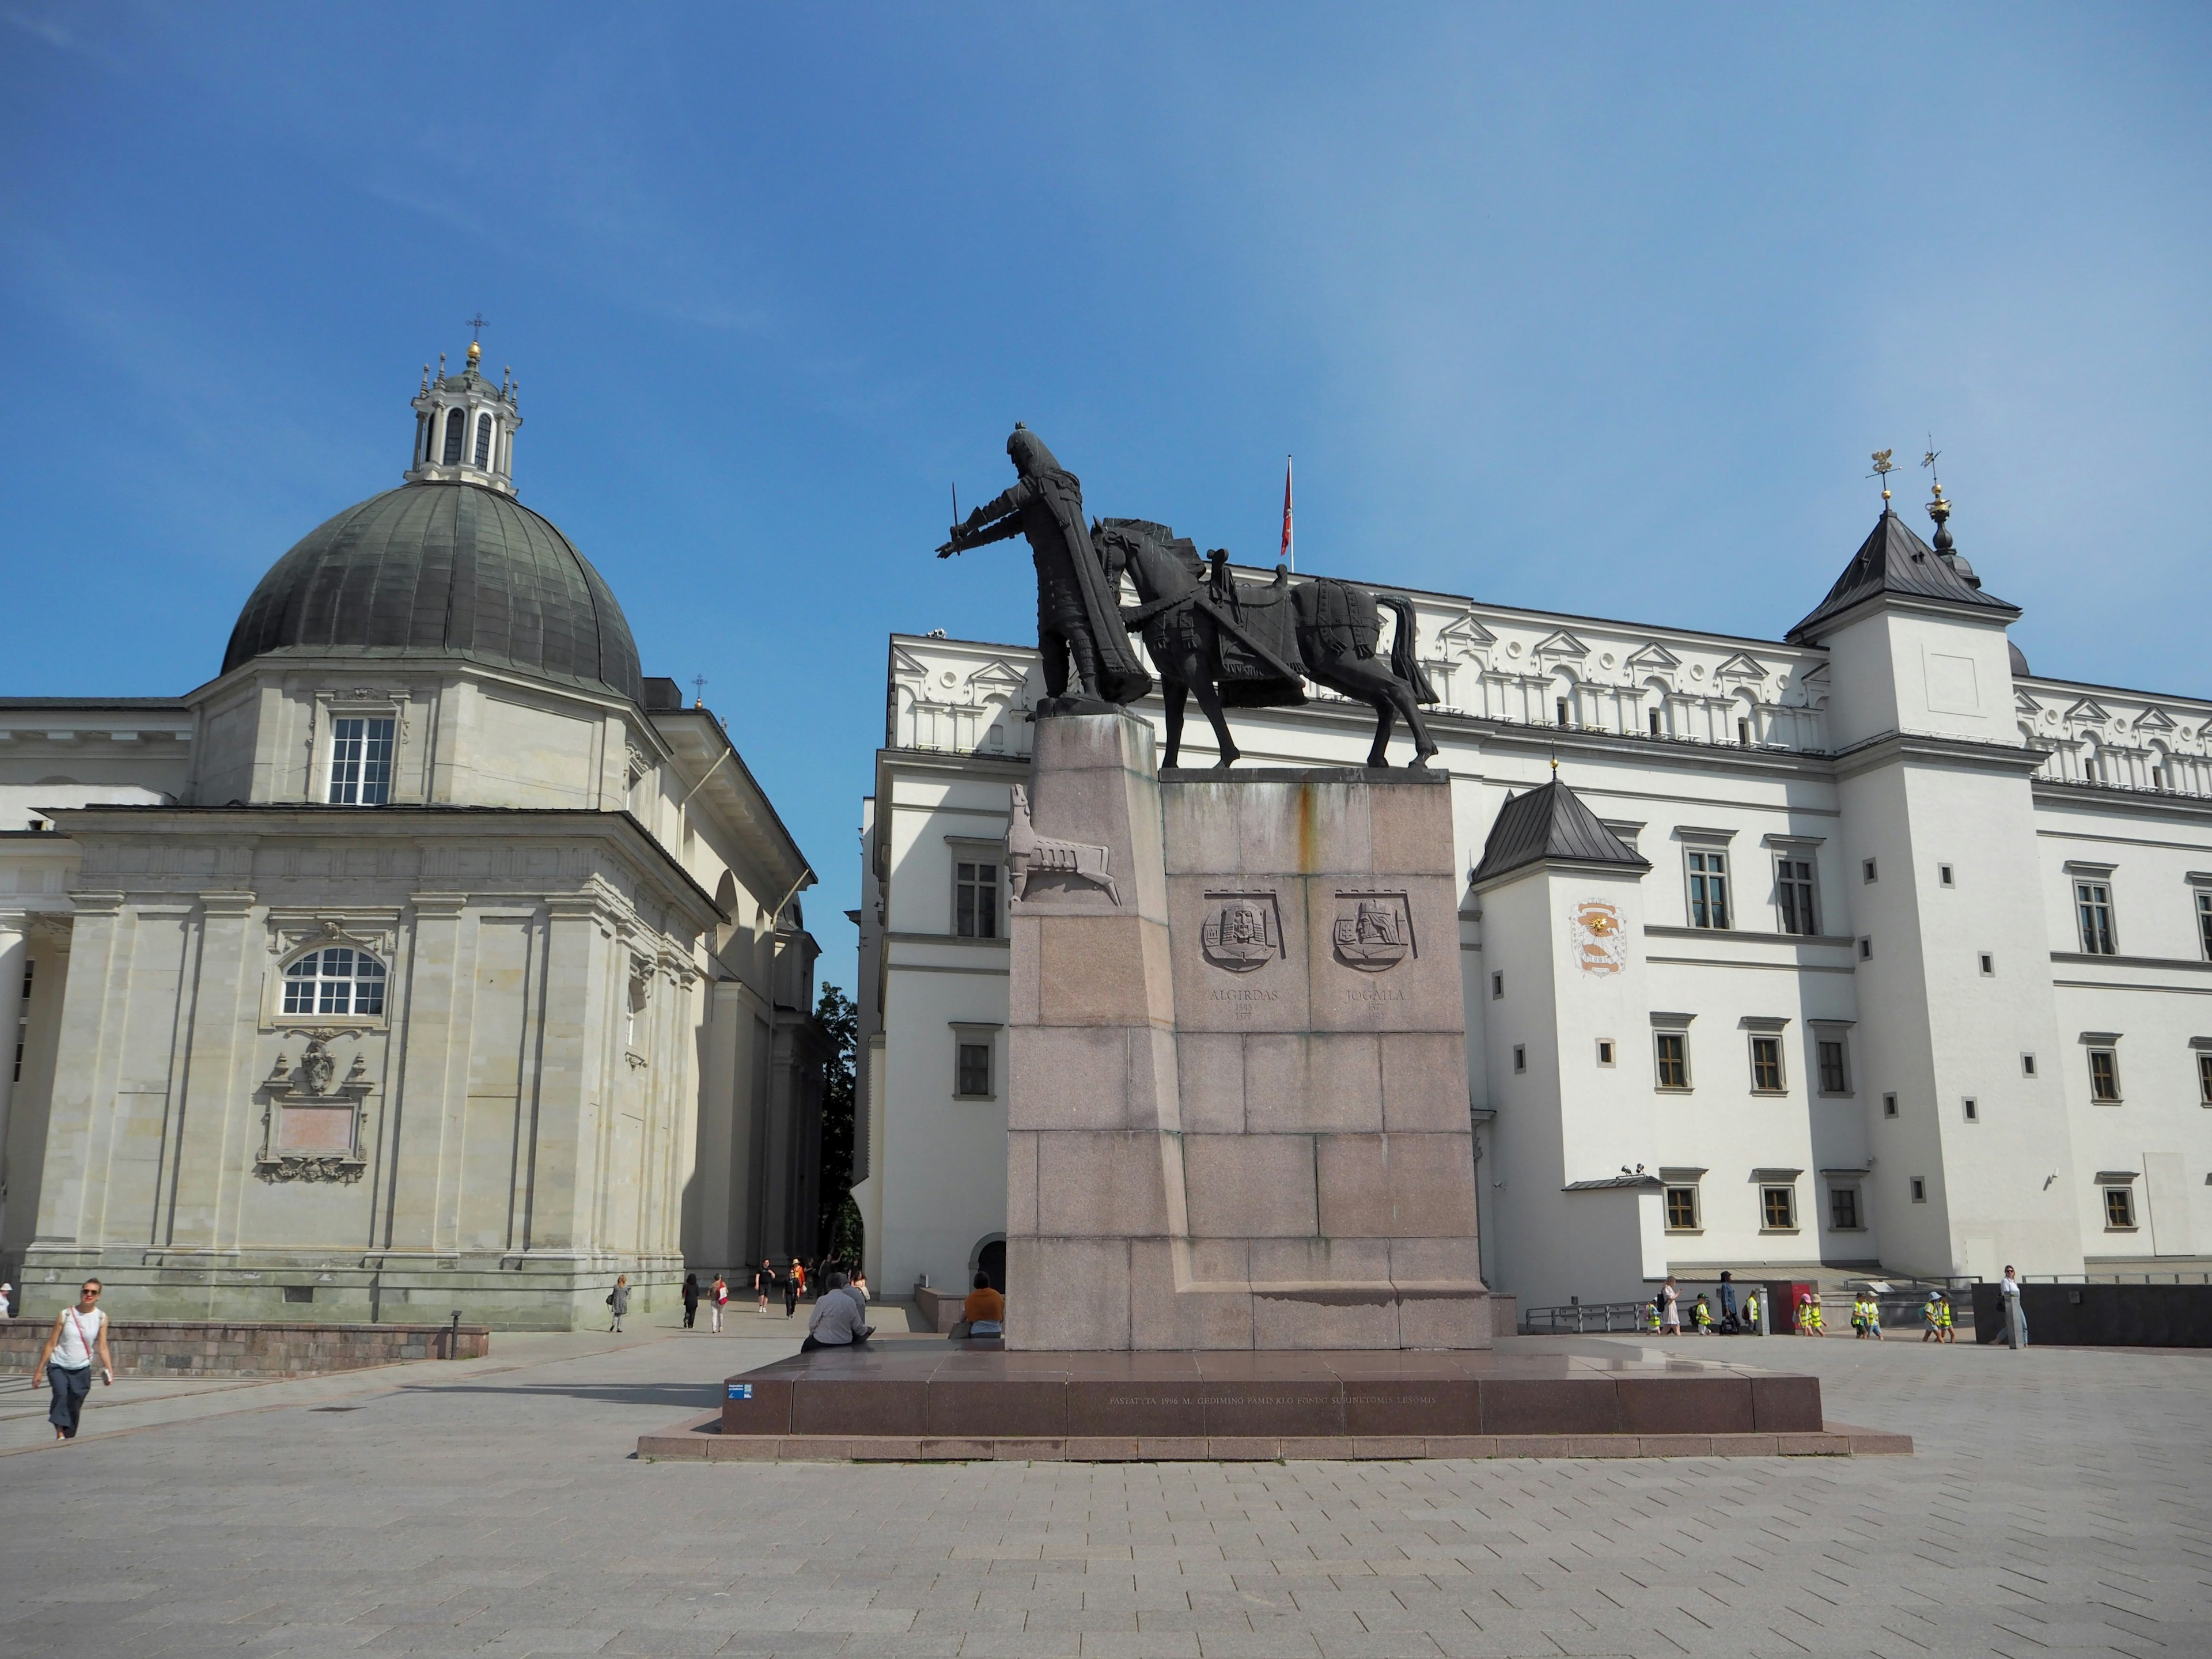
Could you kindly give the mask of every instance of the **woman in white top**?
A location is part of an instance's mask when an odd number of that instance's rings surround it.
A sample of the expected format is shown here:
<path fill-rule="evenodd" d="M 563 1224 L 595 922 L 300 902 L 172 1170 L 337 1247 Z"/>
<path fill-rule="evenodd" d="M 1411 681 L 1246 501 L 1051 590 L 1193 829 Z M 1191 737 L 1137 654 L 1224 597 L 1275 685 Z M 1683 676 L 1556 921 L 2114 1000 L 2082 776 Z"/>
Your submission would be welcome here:
<path fill-rule="evenodd" d="M 82 1284 L 80 1303 L 59 1314 L 35 1366 L 32 1387 L 39 1387 L 42 1376 L 51 1380 L 53 1399 L 49 1415 L 60 1441 L 75 1438 L 89 1387 L 93 1362 L 97 1357 L 104 1384 L 112 1386 L 113 1377 L 106 1314 L 97 1305 L 103 1287 L 96 1278 Z"/>

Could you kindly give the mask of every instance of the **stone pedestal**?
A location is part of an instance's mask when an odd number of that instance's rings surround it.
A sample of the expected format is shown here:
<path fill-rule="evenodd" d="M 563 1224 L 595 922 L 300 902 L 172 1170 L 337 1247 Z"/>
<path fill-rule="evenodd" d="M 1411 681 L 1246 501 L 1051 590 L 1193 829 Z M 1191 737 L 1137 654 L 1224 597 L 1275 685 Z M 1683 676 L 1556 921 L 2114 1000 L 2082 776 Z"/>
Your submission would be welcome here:
<path fill-rule="evenodd" d="M 1158 774 L 1150 726 L 1126 714 L 1054 718 L 1038 723 L 1030 784 L 1009 840 L 1012 924 L 1008 1201 L 1009 1348 L 1030 1351 L 1470 1349 L 1491 1346 L 1491 1322 L 1479 1273 L 1449 783 L 1440 774 L 1356 769 Z"/>

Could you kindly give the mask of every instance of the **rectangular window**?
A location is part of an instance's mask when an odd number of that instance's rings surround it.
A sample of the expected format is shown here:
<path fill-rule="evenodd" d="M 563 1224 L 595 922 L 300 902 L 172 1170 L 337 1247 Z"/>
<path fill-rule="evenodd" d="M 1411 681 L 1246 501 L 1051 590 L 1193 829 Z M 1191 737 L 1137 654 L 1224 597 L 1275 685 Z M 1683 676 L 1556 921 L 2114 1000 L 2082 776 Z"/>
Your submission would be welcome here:
<path fill-rule="evenodd" d="M 1614 1045 L 1611 1039 L 1599 1039 L 1596 1042 L 1596 1057 L 1598 1066 L 1609 1067 L 1614 1065 Z"/>
<path fill-rule="evenodd" d="M 1993 954 L 1981 951 L 1978 955 L 1979 971 L 1982 976 L 1994 976 L 1994 962 Z"/>
<path fill-rule="evenodd" d="M 1491 974 L 1491 994 L 1493 1000 L 1502 1000 L 1504 994 L 1504 975 L 1502 970 Z"/>
<path fill-rule="evenodd" d="M 1883 1114 L 1885 1118 L 1894 1119 L 1899 1116 L 1898 1096 L 1894 1093 L 1885 1093 L 1882 1097 L 1883 1103 Z"/>
<path fill-rule="evenodd" d="M 1656 1034 L 1656 1085 L 1661 1089 L 1686 1090 L 1690 1086 L 1686 1032 L 1660 1032 Z"/>
<path fill-rule="evenodd" d="M 2212 960 L 2212 891 L 2198 891 L 2196 899 L 2197 916 L 2199 927 L 2201 950 L 2208 960 Z"/>
<path fill-rule="evenodd" d="M 1570 724 L 1568 701 L 1565 698 L 1555 699 L 1555 715 L 1556 724 L 1564 727 Z"/>
<path fill-rule="evenodd" d="M 19 1014 L 14 1037 L 12 1076 L 14 1081 L 21 1082 L 27 1048 L 35 963 L 27 959 L 25 963 Z"/>
<path fill-rule="evenodd" d="M 1698 1230 L 1698 1188 L 1692 1185 L 1668 1186 L 1664 1191 L 1665 1224 L 1668 1230 L 1674 1231 L 1691 1231 Z"/>
<path fill-rule="evenodd" d="M 966 1097 L 990 1097 L 992 1094 L 991 1065 L 992 1044 L 988 1041 L 963 1040 L 957 1043 L 956 1094 Z"/>
<path fill-rule="evenodd" d="M 1916 1176 L 1910 1179 L 1910 1198 L 1913 1203 L 1919 1204 L 1927 1202 L 1924 1178 Z"/>
<path fill-rule="evenodd" d="M 1795 1230 L 1796 1224 L 1793 1186 L 1769 1185 L 1761 1188 L 1762 1226 L 1766 1231 Z"/>
<path fill-rule="evenodd" d="M 1861 937 L 1857 942 L 1857 953 L 1859 961 L 1871 960 L 1872 948 L 1870 937 Z"/>
<path fill-rule="evenodd" d="M 1836 1186 L 1829 1189 L 1832 1231 L 1858 1231 L 1861 1225 L 1859 1215 L 1859 1192 L 1855 1187 Z"/>
<path fill-rule="evenodd" d="M 1524 1073 L 1526 1069 L 1526 1053 L 1525 1045 L 1516 1045 L 1513 1049 L 1513 1069 L 1516 1073 Z"/>
<path fill-rule="evenodd" d="M 2197 1057 L 2197 1072 L 2200 1088 L 2200 1102 L 2204 1105 L 2212 1106 L 2212 1053 L 2199 1053 Z M 21 1043 L 18 1048 L 20 1077 Z"/>
<path fill-rule="evenodd" d="M 2117 954 L 2110 886 L 2103 881 L 2083 880 L 2075 882 L 2075 896 L 2082 952 L 2091 954 Z"/>
<path fill-rule="evenodd" d="M 1824 1094 L 1848 1094 L 1850 1091 L 1846 1050 L 1844 1039 L 1838 1037 L 1819 1039 L 1816 1047 L 1820 1073 L 1820 1088 Z"/>
<path fill-rule="evenodd" d="M 2021 1055 L 2022 1073 L 2023 1077 L 2031 1078 L 2037 1076 L 2037 1058 L 2033 1053 L 2024 1053 Z"/>
<path fill-rule="evenodd" d="M 1965 1097 L 1962 1103 L 1964 1121 L 1971 1124 L 1979 1122 L 1978 1101 L 1972 1097 Z"/>
<path fill-rule="evenodd" d="M 2093 1101 L 2101 1103 L 2118 1103 L 2121 1099 L 2118 1074 L 2116 1049 L 2110 1048 L 2091 1048 L 2087 1054 Z"/>
<path fill-rule="evenodd" d="M 1778 1036 L 1754 1036 L 1750 1038 L 1750 1052 L 1752 1086 L 1755 1092 L 1778 1093 L 1784 1091 L 1781 1040 Z"/>
<path fill-rule="evenodd" d="M 1939 882 L 1942 886 L 1949 888 L 1955 886 L 1953 866 L 1948 864 L 1939 864 Z"/>
<path fill-rule="evenodd" d="M 333 720 L 327 802 L 332 805 L 382 805 L 389 800 L 395 721 L 391 719 L 347 717 Z"/>
<path fill-rule="evenodd" d="M 956 862 L 955 932 L 958 937 L 987 939 L 999 938 L 999 866 L 993 862 L 960 860 Z"/>
<path fill-rule="evenodd" d="M 1748 745 L 1751 742 L 1750 721 L 1740 718 L 1736 722 L 1737 739 L 1739 744 Z"/>
<path fill-rule="evenodd" d="M 1810 937 L 1818 933 L 1815 912 L 1814 865 L 1809 858 L 1787 857 L 1777 860 L 1777 889 L 1783 933 Z"/>
<path fill-rule="evenodd" d="M 1656 738 L 1662 736 L 1662 714 L 1660 710 L 1655 708 L 1648 711 L 1648 726 L 1650 736 Z"/>
<path fill-rule="evenodd" d="M 1875 859 L 1869 858 L 1863 860 L 1863 881 L 1867 884 L 1874 884 L 1877 879 L 1877 863 Z"/>
<path fill-rule="evenodd" d="M 2131 1186 L 2116 1185 L 2103 1188 L 2106 1224 L 2109 1231 L 2132 1231 L 2136 1225 Z"/>
<path fill-rule="evenodd" d="M 1719 852 L 1692 851 L 1687 854 L 1691 926 L 1700 928 L 1727 930 L 1730 926 L 1727 883 L 1726 854 Z"/>

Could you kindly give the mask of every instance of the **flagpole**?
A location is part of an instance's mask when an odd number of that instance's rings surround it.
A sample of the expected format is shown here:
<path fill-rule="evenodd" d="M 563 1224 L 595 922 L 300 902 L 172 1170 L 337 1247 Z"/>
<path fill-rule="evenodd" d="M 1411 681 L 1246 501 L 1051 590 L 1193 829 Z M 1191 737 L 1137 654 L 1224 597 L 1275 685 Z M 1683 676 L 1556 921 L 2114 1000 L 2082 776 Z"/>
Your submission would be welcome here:
<path fill-rule="evenodd" d="M 1285 480 L 1280 549 L 1278 562 L 1295 571 L 1295 552 L 1293 533 L 1292 500 L 1292 458 L 1286 456 Z"/>

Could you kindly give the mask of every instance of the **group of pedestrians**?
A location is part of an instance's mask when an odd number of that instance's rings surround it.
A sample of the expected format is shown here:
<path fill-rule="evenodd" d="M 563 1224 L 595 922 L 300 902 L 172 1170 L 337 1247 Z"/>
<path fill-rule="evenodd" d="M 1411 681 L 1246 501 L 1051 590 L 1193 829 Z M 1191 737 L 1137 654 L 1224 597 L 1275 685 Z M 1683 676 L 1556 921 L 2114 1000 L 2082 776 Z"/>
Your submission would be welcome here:
<path fill-rule="evenodd" d="M 781 1295 L 787 1319 L 794 1316 L 799 1304 L 809 1293 L 810 1271 L 805 1261 L 794 1256 L 780 1273 L 772 1257 L 765 1257 L 750 1276 L 760 1316 L 769 1316 L 771 1300 Z M 682 1287 L 684 1329 L 695 1328 L 699 1308 L 703 1302 L 709 1309 L 712 1332 L 719 1334 L 724 1330 L 724 1318 L 732 1297 L 732 1287 L 724 1274 L 714 1273 L 710 1285 L 702 1286 L 697 1273 L 686 1273 Z M 629 1309 L 631 1292 L 628 1274 L 621 1274 L 605 1299 L 611 1313 L 610 1334 L 619 1334 Z M 857 1280 L 865 1297 L 865 1277 L 855 1272 L 845 1287 Z"/>

